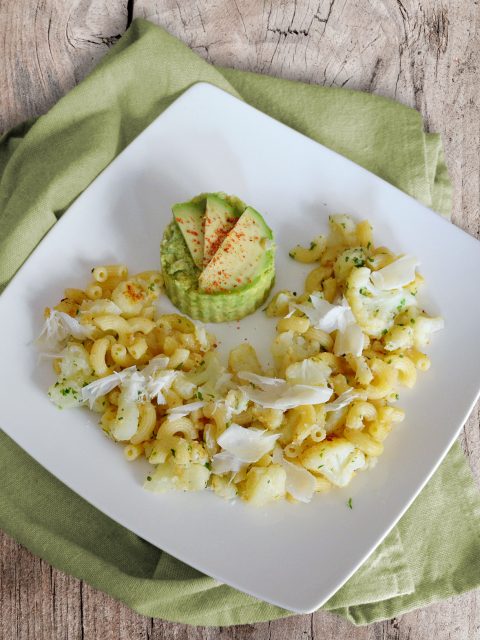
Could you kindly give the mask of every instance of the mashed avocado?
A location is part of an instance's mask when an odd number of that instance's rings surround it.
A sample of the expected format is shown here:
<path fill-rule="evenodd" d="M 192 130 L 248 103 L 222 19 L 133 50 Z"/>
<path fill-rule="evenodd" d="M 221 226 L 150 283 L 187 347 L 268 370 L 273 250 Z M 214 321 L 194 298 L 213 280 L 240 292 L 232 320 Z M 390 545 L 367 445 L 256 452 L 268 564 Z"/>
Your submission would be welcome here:
<path fill-rule="evenodd" d="M 194 318 L 209 322 L 219 322 L 237 320 L 255 311 L 264 301 L 273 285 L 275 272 L 275 249 L 272 232 L 258 212 L 244 205 L 241 201 L 234 197 L 215 194 L 215 199 L 223 197 L 228 204 L 242 205 L 243 213 L 238 212 L 238 222 L 225 237 L 212 258 L 202 271 L 199 267 L 197 255 L 195 262 L 185 239 L 183 231 L 175 217 L 165 230 L 161 245 L 161 261 L 167 294 L 171 300 L 180 310 Z M 179 210 L 175 204 L 174 212 Z"/>

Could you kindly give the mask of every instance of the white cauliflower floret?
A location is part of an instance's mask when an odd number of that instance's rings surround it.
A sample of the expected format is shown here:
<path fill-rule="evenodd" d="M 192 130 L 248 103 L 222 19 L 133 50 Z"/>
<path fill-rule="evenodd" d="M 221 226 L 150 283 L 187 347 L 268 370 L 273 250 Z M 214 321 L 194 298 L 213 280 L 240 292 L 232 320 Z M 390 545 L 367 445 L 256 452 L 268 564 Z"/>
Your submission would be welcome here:
<path fill-rule="evenodd" d="M 286 331 L 278 334 L 272 343 L 271 350 L 274 357 L 279 363 L 283 357 L 288 355 L 292 360 L 299 361 L 314 355 L 318 354 L 318 345 L 317 348 L 313 342 L 307 340 L 300 335 L 295 335 L 293 331 Z"/>
<path fill-rule="evenodd" d="M 335 438 L 332 440 L 326 440 L 311 447 L 304 452 L 301 456 L 301 462 L 308 469 L 316 473 L 320 473 L 324 476 L 333 484 L 340 487 L 346 486 L 350 482 L 356 471 L 363 468 L 365 464 L 365 458 L 364 454 L 345 438 Z"/>
<path fill-rule="evenodd" d="M 297 384 L 316 385 L 326 386 L 332 370 L 324 361 L 320 360 L 316 357 L 312 357 L 290 365 L 286 368 L 286 379 L 291 383 Z"/>
<path fill-rule="evenodd" d="M 68 409 L 80 406 L 83 404 L 82 391 L 82 385 L 73 379 L 65 379 L 61 381 L 58 381 L 49 387 L 48 391 L 48 395 L 55 405 L 61 409 Z"/>
<path fill-rule="evenodd" d="M 145 489 L 158 493 L 162 493 L 173 490 L 192 491 L 197 491 L 205 489 L 210 475 L 210 472 L 205 465 L 194 463 L 184 468 L 176 465 L 170 460 L 167 462 L 157 465 L 154 472 L 148 477 L 144 485 Z"/>
<path fill-rule="evenodd" d="M 92 368 L 89 359 L 89 355 L 83 345 L 75 343 L 69 343 L 61 354 L 60 369 L 61 377 L 66 378 L 81 378 L 83 380 L 92 375 Z"/>
<path fill-rule="evenodd" d="M 365 266 L 367 257 L 365 250 L 361 247 L 354 247 L 347 249 L 338 256 L 335 262 L 334 271 L 337 282 L 342 283 L 344 282 L 353 268 L 357 268 Z"/>
<path fill-rule="evenodd" d="M 286 472 L 280 465 L 274 464 L 267 467 L 253 467 L 248 471 L 245 484 L 243 491 L 243 498 L 247 501 L 256 506 L 261 506 L 278 499 L 284 497 L 286 490 Z"/>
<path fill-rule="evenodd" d="M 414 344 L 417 349 L 421 349 L 430 343 L 431 334 L 444 328 L 444 321 L 442 317 L 435 317 L 419 316 L 415 319 L 415 323 L 413 326 L 414 340 Z"/>
<path fill-rule="evenodd" d="M 345 294 L 358 324 L 368 334 L 380 338 L 393 324 L 395 316 L 404 311 L 408 307 L 416 304 L 415 297 L 403 289 L 399 289 L 383 291 L 376 289 L 371 283 L 370 278 L 371 270 L 365 267 L 353 269 L 347 280 L 347 289 Z"/>

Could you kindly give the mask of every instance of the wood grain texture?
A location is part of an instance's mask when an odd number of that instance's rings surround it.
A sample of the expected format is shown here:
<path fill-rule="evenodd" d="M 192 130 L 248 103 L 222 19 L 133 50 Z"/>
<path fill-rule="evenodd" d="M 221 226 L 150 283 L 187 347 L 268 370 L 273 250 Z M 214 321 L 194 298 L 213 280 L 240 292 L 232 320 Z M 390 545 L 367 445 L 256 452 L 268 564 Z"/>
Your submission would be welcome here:
<path fill-rule="evenodd" d="M 215 0 L 76 0 L 68 3 L 61 0 L 3 0 L 0 13 L 0 132 L 27 118 L 44 112 L 75 84 L 79 82 L 123 32 L 132 16 L 143 16 L 163 26 L 212 63 L 331 86 L 344 86 L 390 97 L 421 110 L 428 129 L 442 133 L 448 166 L 454 187 L 454 222 L 474 236 L 480 237 L 479 197 L 480 193 L 480 85 L 477 78 L 480 59 L 480 8 L 477 0 Z M 226 629 L 189 627 L 143 617 L 91 587 L 54 569 L 31 554 L 4 534 L 0 534 L 0 640 L 26 639 L 145 640 L 171 639 L 184 640 L 431 640 L 480 640 L 480 594 L 475 592 L 434 605 L 386 622 L 357 629 L 338 617 L 323 612 L 267 623 Z M 480 482 L 480 414 L 477 406 L 466 426 L 461 441 L 476 477 Z"/>

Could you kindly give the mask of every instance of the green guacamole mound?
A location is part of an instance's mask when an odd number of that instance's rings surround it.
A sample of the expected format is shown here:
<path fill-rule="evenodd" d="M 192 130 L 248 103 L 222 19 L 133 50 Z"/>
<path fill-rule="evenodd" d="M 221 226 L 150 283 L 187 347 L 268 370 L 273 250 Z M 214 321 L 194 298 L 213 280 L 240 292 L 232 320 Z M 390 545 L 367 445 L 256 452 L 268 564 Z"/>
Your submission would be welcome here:
<path fill-rule="evenodd" d="M 202 272 L 195 264 L 179 227 L 174 219 L 165 229 L 161 245 L 161 263 L 165 284 L 166 292 L 172 303 L 184 313 L 196 319 L 206 322 L 223 322 L 237 320 L 254 312 L 266 299 L 274 283 L 275 271 L 275 246 L 270 232 L 269 244 L 265 249 L 257 272 L 246 283 L 229 290 L 212 293 L 207 293 L 199 289 L 199 278 Z M 242 201 L 232 196 L 222 196 L 241 213 L 247 208 Z M 192 202 L 198 202 L 207 195 L 203 194 L 193 199 Z"/>

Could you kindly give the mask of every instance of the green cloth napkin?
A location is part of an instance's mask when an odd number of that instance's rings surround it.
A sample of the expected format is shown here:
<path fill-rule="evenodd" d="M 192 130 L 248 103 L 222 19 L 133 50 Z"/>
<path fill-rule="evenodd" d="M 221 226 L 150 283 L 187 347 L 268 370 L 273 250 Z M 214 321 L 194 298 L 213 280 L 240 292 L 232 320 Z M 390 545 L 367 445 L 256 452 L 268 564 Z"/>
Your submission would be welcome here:
<path fill-rule="evenodd" d="M 57 103 L 47 115 L 13 129 L 0 139 L 0 284 L 4 286 L 61 214 L 119 152 L 188 87 L 201 80 L 216 85 L 357 162 L 448 217 L 450 206 L 450 188 L 439 136 L 424 133 L 418 112 L 379 97 L 352 91 L 311 86 L 225 69 L 216 69 L 196 56 L 185 45 L 150 23 L 137 19 L 90 76 Z M 14 538 L 53 565 L 118 598 L 142 614 L 199 625 L 226 625 L 257 622 L 291 615 L 288 611 L 259 601 L 199 573 L 132 534 L 95 509 L 44 470 L 5 435 L 0 432 L 0 526 Z M 324 607 L 360 625 L 387 618 L 480 585 L 480 498 L 459 446 L 455 444 L 431 480 L 400 522 L 367 561 Z"/>

